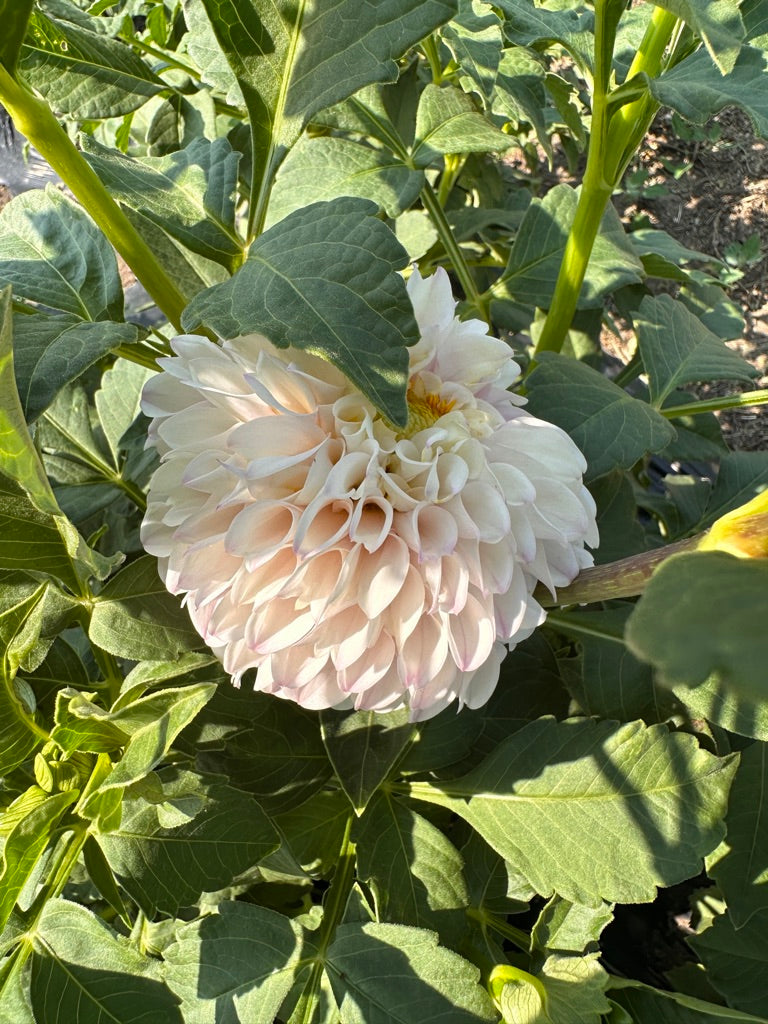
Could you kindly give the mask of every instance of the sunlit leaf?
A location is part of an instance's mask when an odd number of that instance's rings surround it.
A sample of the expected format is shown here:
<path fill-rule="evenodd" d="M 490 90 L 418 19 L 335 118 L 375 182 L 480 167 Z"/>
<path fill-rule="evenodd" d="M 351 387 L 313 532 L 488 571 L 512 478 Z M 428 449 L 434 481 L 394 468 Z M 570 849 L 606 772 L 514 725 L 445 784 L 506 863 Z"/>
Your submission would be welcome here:
<path fill-rule="evenodd" d="M 514 864 L 542 896 L 555 892 L 575 902 L 597 907 L 601 901 L 638 902 L 653 900 L 657 886 L 671 885 L 700 871 L 702 857 L 716 846 L 723 833 L 722 817 L 735 765 L 733 759 L 719 759 L 699 748 L 693 736 L 669 732 L 665 727 L 576 720 L 560 723 L 546 717 L 527 726 L 499 745 L 480 766 L 462 778 L 438 783 L 411 783 L 412 796 L 445 806 L 464 817 L 495 850 Z"/>

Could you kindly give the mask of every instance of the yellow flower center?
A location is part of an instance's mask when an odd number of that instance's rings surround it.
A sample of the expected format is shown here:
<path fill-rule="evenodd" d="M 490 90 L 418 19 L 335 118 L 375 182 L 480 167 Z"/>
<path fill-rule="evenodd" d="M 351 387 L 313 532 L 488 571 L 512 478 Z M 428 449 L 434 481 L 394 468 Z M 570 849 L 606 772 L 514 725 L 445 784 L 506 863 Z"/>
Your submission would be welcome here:
<path fill-rule="evenodd" d="M 409 414 L 407 425 L 402 431 L 402 435 L 409 438 L 420 431 L 430 426 L 454 408 L 455 401 L 442 398 L 439 394 L 427 392 L 421 380 L 417 378 L 411 381 L 406 395 Z"/>

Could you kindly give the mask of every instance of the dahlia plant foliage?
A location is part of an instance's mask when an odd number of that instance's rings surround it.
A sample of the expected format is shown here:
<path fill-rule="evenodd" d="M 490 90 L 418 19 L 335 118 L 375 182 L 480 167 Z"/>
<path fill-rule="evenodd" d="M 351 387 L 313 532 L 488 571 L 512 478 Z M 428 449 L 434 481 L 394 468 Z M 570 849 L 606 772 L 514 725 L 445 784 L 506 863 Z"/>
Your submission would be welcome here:
<path fill-rule="evenodd" d="M 726 344 L 744 330 L 721 263 L 663 228 L 621 218 L 611 199 L 658 111 L 669 108 L 695 128 L 734 104 L 768 138 L 768 1 L 466 0 L 0 0 L 0 102 L 7 145 L 45 165 L 52 183 L 38 190 L 9 175 L 0 230 L 0 1024 L 410 1024 L 414 1021 L 619 1024 L 768 1022 L 768 833 L 761 798 L 768 784 L 765 620 L 768 597 L 768 454 L 730 451 L 716 412 L 766 402 L 751 366 Z M 694 385 L 727 381 L 726 396 L 701 398 Z M 545 187 L 547 163 L 571 181 Z"/>

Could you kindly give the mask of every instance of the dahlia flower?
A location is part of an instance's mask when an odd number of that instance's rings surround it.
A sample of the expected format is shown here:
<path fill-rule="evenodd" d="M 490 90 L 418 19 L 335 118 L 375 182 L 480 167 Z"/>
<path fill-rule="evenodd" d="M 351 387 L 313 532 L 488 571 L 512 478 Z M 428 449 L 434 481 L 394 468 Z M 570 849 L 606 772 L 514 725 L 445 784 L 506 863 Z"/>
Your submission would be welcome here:
<path fill-rule="evenodd" d="M 398 430 L 329 363 L 299 350 L 280 350 L 255 333 L 216 344 L 201 336 L 179 336 L 171 343 L 176 356 L 159 361 L 164 369 L 145 386 L 142 407 L 152 419 L 149 437 L 163 460 L 151 481 L 142 535 L 145 548 L 159 559 L 160 572 L 170 592 L 183 595 L 194 625 L 237 684 L 248 669 L 256 668 L 256 688 L 314 709 L 342 707 L 382 711 L 408 706 L 413 721 L 429 718 L 453 701 L 475 708 L 486 702 L 496 685 L 505 651 L 530 635 L 546 616 L 532 592 L 539 581 L 551 591 L 567 584 L 593 560 L 584 544 L 597 545 L 594 503 L 582 482 L 585 459 L 564 431 L 523 411 L 524 400 L 506 390 L 520 372 L 505 343 L 489 336 L 481 320 L 458 320 L 447 274 L 441 270 L 425 280 L 415 270 L 407 284 L 421 338 L 410 350 L 407 427 Z"/>

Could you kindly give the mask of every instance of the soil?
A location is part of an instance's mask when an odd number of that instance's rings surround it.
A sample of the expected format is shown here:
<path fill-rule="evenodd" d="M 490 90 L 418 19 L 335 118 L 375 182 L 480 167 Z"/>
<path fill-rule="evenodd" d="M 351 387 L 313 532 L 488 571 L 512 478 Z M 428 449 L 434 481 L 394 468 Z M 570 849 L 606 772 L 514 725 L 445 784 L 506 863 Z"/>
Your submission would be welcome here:
<path fill-rule="evenodd" d="M 732 394 L 768 386 L 768 143 L 754 137 L 749 119 L 740 111 L 733 109 L 720 113 L 706 129 L 721 136 L 715 141 L 704 139 L 684 141 L 676 136 L 671 115 L 665 112 L 656 119 L 633 168 L 643 168 L 648 175 L 641 195 L 631 200 L 625 192 L 617 206 L 625 219 L 646 216 L 652 226 L 662 228 L 688 247 L 725 259 L 734 243 L 742 244 L 756 234 L 760 245 L 760 256 L 740 268 L 744 276 L 729 287 L 729 294 L 743 310 L 746 322 L 743 337 L 728 343 L 759 370 L 761 376 L 742 388 L 733 382 L 698 387 L 700 396 Z M 719 415 L 730 447 L 742 450 L 756 450 L 768 448 L 768 405 L 727 411 Z M 663 194 L 654 196 L 652 186 L 661 186 Z M 676 180 L 669 167 L 680 172 Z"/>

